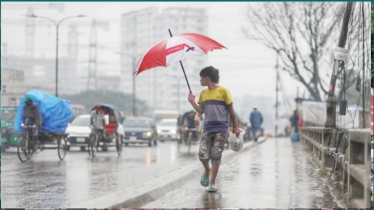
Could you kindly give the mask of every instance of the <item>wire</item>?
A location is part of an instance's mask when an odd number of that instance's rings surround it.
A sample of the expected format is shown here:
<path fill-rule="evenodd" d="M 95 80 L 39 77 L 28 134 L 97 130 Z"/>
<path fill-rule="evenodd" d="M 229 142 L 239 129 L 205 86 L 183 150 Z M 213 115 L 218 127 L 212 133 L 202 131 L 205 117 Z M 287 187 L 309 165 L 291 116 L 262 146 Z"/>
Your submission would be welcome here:
<path fill-rule="evenodd" d="M 347 106 L 347 111 L 350 115 L 352 119 L 353 125 L 354 128 L 354 123 L 357 112 L 362 94 L 359 94 L 358 102 L 356 104 L 356 108 L 355 113 L 353 119 L 351 113 L 349 111 Z M 358 63 L 357 61 L 358 65 L 358 77 L 360 77 L 360 70 L 359 72 L 360 66 L 360 55 L 359 57 L 360 51 L 360 47 L 359 38 L 358 40 L 358 45 L 357 43 L 358 48 L 357 53 L 358 56 L 357 57 Z M 359 20 L 358 18 L 359 24 L 359 29 L 361 25 L 361 17 L 359 14 Z M 358 37 L 360 37 L 361 33 L 360 35 L 360 30 L 358 30 Z M 360 13 L 361 15 L 361 11 L 360 9 Z M 361 87 L 361 84 L 360 85 Z"/>

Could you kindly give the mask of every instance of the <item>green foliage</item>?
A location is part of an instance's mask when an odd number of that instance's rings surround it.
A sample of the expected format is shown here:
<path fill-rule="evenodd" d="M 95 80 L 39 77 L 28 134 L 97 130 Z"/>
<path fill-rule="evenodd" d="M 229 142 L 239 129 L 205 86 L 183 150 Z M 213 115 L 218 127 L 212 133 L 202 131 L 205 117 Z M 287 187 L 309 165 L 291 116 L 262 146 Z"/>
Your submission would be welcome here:
<path fill-rule="evenodd" d="M 117 107 L 123 111 L 125 115 L 132 115 L 132 106 L 133 100 L 132 94 L 126 94 L 118 92 L 103 90 L 97 90 L 95 91 L 85 91 L 75 95 L 62 95 L 61 98 L 69 100 L 74 104 L 79 104 L 84 106 L 88 112 L 90 111 L 95 104 L 100 104 L 102 103 L 111 104 Z M 150 116 L 151 111 L 144 101 L 136 99 L 136 112 L 138 116 Z"/>

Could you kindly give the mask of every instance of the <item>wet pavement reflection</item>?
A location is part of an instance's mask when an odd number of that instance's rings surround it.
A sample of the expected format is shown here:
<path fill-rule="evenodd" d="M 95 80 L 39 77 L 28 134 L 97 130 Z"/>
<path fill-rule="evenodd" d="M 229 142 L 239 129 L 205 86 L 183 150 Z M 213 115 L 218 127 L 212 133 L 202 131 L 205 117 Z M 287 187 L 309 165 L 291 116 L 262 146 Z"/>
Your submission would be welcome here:
<path fill-rule="evenodd" d="M 64 161 L 59 161 L 56 150 L 47 150 L 39 152 L 33 155 L 32 159 L 24 163 L 20 163 L 15 149 L 11 149 L 2 154 L 1 194 L 2 202 L 2 208 L 8 208 L 37 207 L 50 208 L 57 207 L 61 208 L 116 192 L 121 191 L 128 187 L 134 186 L 171 172 L 188 165 L 195 164 L 198 160 L 198 145 L 193 145 L 189 155 L 186 146 L 181 146 L 178 151 L 178 146 L 176 142 L 159 143 L 157 147 L 149 147 L 142 145 L 137 146 L 123 147 L 122 156 L 118 157 L 117 153 L 114 148 L 109 148 L 109 152 L 98 152 L 97 157 L 91 158 L 88 153 L 79 151 L 79 148 L 72 148 L 72 151 L 68 152 Z"/>
<path fill-rule="evenodd" d="M 320 176 L 320 171 L 316 164 L 313 163 L 311 157 L 304 149 L 300 142 L 293 143 L 288 139 L 283 138 L 281 139 L 269 139 L 257 146 L 239 155 L 232 161 L 225 165 L 222 165 L 216 181 L 216 184 L 219 189 L 218 193 L 208 193 L 205 188 L 201 187 L 199 183 L 199 177 L 194 178 L 179 189 L 168 193 L 163 197 L 142 207 L 146 208 L 158 207 L 171 208 L 190 208 L 194 207 L 203 208 L 284 208 L 298 208 L 345 207 L 344 203 L 340 200 L 336 199 L 331 193 L 327 178 Z"/>

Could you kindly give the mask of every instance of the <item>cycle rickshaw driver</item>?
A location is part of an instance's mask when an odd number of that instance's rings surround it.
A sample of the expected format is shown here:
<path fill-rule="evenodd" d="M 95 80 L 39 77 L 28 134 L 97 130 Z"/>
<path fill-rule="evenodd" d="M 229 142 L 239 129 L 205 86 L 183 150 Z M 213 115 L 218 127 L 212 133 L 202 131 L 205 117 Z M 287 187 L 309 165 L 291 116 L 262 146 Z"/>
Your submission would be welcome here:
<path fill-rule="evenodd" d="M 104 132 L 104 127 L 105 123 L 104 112 L 101 108 L 100 105 L 96 104 L 94 107 L 94 109 L 91 114 L 90 121 L 90 125 L 93 126 L 92 133 L 97 136 L 103 136 Z"/>
<path fill-rule="evenodd" d="M 184 125 L 186 126 L 185 138 L 184 139 L 186 144 L 187 144 L 187 140 L 188 138 L 189 132 L 192 132 L 193 142 L 197 142 L 198 137 L 197 132 L 197 127 L 199 122 L 199 118 L 197 114 L 196 116 L 196 112 L 192 111 L 190 111 L 189 115 L 186 116 Z"/>
<path fill-rule="evenodd" d="M 32 128 L 28 128 L 31 130 L 31 135 L 34 140 L 35 144 L 33 145 L 35 151 L 37 146 L 36 142 L 38 141 L 38 131 L 41 127 L 43 121 L 42 118 L 38 105 L 34 104 L 31 98 L 27 96 L 25 99 L 25 104 L 23 108 L 23 112 L 22 119 L 21 127 L 25 128 L 26 127 L 30 127 Z M 35 126 L 35 127 L 31 127 L 33 126 Z"/>

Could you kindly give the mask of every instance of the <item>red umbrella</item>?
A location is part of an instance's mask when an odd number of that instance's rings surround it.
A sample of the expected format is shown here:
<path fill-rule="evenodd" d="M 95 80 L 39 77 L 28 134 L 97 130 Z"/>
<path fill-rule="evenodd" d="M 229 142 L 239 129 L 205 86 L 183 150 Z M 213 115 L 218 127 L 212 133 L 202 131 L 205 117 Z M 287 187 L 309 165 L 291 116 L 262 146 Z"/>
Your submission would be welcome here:
<path fill-rule="evenodd" d="M 171 37 L 160 42 L 151 47 L 139 60 L 134 73 L 137 75 L 142 72 L 149 69 L 162 66 L 166 67 L 170 65 L 171 63 L 180 62 L 189 89 L 191 93 L 191 90 L 181 60 L 192 56 L 201 55 L 213 50 L 218 49 L 227 48 L 219 43 L 205 36 L 199 34 L 191 33 L 187 33 L 175 36 L 173 37 L 169 28 L 169 32 Z"/>

